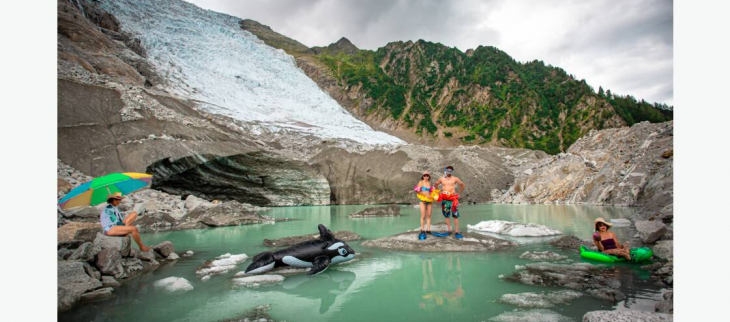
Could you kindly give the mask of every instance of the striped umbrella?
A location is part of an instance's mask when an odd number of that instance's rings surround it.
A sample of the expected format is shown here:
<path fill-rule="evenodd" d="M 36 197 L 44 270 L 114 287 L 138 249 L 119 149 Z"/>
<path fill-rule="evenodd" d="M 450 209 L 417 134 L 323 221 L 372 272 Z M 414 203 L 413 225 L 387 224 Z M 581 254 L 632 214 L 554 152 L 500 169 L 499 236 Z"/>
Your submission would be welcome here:
<path fill-rule="evenodd" d="M 96 178 L 73 189 L 58 201 L 59 206 L 64 210 L 76 207 L 97 205 L 106 201 L 109 194 L 119 192 L 125 195 L 150 185 L 152 180 L 153 175 L 142 173 L 113 173 L 108 175 Z"/>

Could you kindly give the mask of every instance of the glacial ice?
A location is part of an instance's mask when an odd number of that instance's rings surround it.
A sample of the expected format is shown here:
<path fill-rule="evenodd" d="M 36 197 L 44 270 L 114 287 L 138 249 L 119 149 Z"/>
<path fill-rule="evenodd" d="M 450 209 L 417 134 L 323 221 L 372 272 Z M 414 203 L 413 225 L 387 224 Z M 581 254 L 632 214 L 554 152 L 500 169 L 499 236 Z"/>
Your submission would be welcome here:
<path fill-rule="evenodd" d="M 562 232 L 546 226 L 529 223 L 525 224 L 507 221 L 495 220 L 491 220 L 487 221 L 482 221 L 475 225 L 467 225 L 467 229 L 482 232 L 492 233 L 516 237 L 536 237 L 561 235 Z"/>
<path fill-rule="evenodd" d="M 182 291 L 186 291 L 193 290 L 193 287 L 188 280 L 184 279 L 186 278 L 172 276 L 172 277 L 165 278 L 157 281 L 154 284 L 155 287 L 163 289 L 171 292 Z"/>
<path fill-rule="evenodd" d="M 340 139 L 375 145 L 404 144 L 402 140 L 383 132 L 376 131 L 354 117 L 321 89 L 296 66 L 294 59 L 283 51 L 266 45 L 254 35 L 241 29 L 239 25 L 240 18 L 203 9 L 182 0 L 157 1 L 153 0 L 104 0 L 101 7 L 113 14 L 120 22 L 122 30 L 130 32 L 140 39 L 149 61 L 166 83 L 158 86 L 176 95 L 199 102 L 198 107 L 212 113 L 223 115 L 254 124 L 272 132 L 284 130 L 324 138 Z"/>

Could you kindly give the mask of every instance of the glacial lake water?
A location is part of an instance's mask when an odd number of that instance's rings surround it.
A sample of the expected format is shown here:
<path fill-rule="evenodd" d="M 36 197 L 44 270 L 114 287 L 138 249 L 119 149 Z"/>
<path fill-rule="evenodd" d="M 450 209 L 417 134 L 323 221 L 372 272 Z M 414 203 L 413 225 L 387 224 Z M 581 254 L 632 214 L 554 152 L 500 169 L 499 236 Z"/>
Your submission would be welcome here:
<path fill-rule="evenodd" d="M 518 257 L 526 251 L 549 250 L 568 256 L 570 260 L 581 261 L 576 251 L 555 248 L 540 239 L 524 239 L 519 246 L 509 250 L 486 253 L 415 253 L 386 251 L 361 247 L 362 240 L 348 243 L 357 253 L 357 261 L 333 266 L 317 276 L 288 276 L 282 284 L 251 289 L 234 287 L 231 277 L 251 263 L 250 258 L 228 274 L 214 276 L 205 283 L 195 276 L 195 270 L 204 261 L 226 253 L 254 255 L 271 249 L 263 246 L 263 240 L 306 234 L 315 234 L 320 223 L 332 230 L 352 230 L 366 239 L 380 238 L 419 227 L 419 209 L 403 205 L 400 217 L 353 219 L 347 215 L 372 206 L 332 206 L 272 208 L 264 213 L 273 217 L 292 218 L 296 220 L 271 224 L 143 234 L 143 241 L 152 245 L 165 240 L 173 241 L 178 255 L 190 249 L 196 253 L 126 282 L 114 292 L 114 297 L 106 301 L 81 305 L 70 311 L 59 314 L 59 321 L 216 321 L 238 318 L 257 305 L 271 304 L 270 316 L 274 319 L 292 322 L 315 321 L 486 321 L 505 312 L 531 311 L 498 301 L 502 294 L 509 293 L 553 291 L 558 289 L 525 285 L 501 280 L 498 276 L 512 274 L 516 266 L 532 262 Z M 634 208 L 554 205 L 512 205 L 483 204 L 460 206 L 460 228 L 466 232 L 466 225 L 494 219 L 545 225 L 589 240 L 594 218 L 626 218 L 635 212 Z M 632 264 L 618 264 L 622 289 L 629 298 L 617 304 L 596 299 L 586 294 L 568 304 L 553 307 L 548 309 L 578 322 L 587 311 L 603 309 L 636 309 L 653 311 L 654 303 L 660 299 L 660 289 L 648 280 L 649 273 Z M 191 291 L 169 292 L 155 287 L 154 282 L 170 276 L 183 277 L 195 287 Z M 620 241 L 627 241 L 627 228 L 613 227 Z M 443 221 L 440 210 L 434 207 L 433 222 Z"/>

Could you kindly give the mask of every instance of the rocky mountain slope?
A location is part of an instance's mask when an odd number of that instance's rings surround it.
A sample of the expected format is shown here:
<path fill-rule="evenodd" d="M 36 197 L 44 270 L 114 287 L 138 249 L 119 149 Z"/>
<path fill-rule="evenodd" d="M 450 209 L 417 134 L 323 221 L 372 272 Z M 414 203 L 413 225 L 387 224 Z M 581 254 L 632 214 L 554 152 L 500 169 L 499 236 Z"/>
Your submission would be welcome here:
<path fill-rule="evenodd" d="M 256 35 L 270 46 L 283 49 L 295 57 L 303 71 L 343 106 L 376 129 L 388 132 L 409 141 L 448 146 L 463 144 L 475 144 L 520 147 L 542 150 L 552 154 L 564 151 L 576 140 L 593 129 L 621 127 L 645 120 L 660 122 L 672 119 L 672 113 L 667 106 L 638 101 L 632 97 L 614 95 L 601 89 L 597 93 L 582 80 L 578 80 L 562 69 L 546 65 L 540 61 L 519 63 L 497 48 L 482 46 L 464 53 L 455 48 L 420 40 L 416 42 L 394 42 L 374 51 L 359 49 L 345 38 L 325 47 L 309 48 L 253 20 L 243 20 L 241 27 Z"/>
<path fill-rule="evenodd" d="M 299 112 L 309 108 L 308 114 L 325 113 L 326 123 L 306 124 L 293 113 L 288 126 L 238 117 L 236 104 L 211 109 L 211 101 L 225 104 L 222 93 L 209 88 L 228 88 L 233 98 L 251 91 L 249 73 L 243 73 L 238 77 L 221 78 L 218 67 L 196 74 L 205 79 L 218 79 L 216 86 L 206 83 L 191 92 L 182 91 L 190 82 L 188 73 L 198 67 L 182 49 L 162 49 L 160 34 L 147 34 L 135 21 L 136 14 L 157 18 L 157 24 L 169 19 L 129 1 L 95 2 L 59 0 L 58 95 L 58 158 L 87 175 L 96 176 L 123 171 L 148 172 L 155 175 L 153 188 L 184 197 L 190 194 L 208 199 L 232 200 L 262 206 L 317 204 L 384 203 L 407 203 L 415 200 L 408 192 L 423 170 L 439 171 L 446 163 L 457 166 L 457 174 L 469 179 L 468 202 L 486 202 L 492 199 L 491 190 L 505 190 L 518 171 L 514 162 L 533 163 L 544 157 L 545 153 L 514 149 L 489 148 L 433 149 L 425 146 L 388 144 L 399 140 L 384 133 L 375 131 L 356 120 L 344 109 L 318 111 L 327 101 L 309 106 L 298 105 Z M 271 78 L 285 78 L 297 73 L 313 86 L 307 89 L 322 92 L 294 65 L 281 60 L 289 57 L 267 46 L 239 27 L 245 22 L 224 15 L 218 16 L 179 1 L 170 1 L 166 9 L 194 18 L 200 16 L 201 32 L 209 33 L 219 31 L 239 42 L 242 60 L 252 60 L 243 54 L 249 47 L 272 55 L 255 56 L 258 60 L 273 59 L 275 66 L 247 66 L 251 68 L 271 68 Z M 265 90 L 254 90 L 265 106 L 284 115 L 289 112 L 279 109 L 281 95 Z M 211 45 L 204 39 L 188 37 L 186 47 Z M 168 29 L 185 28 L 188 34 L 197 27 L 175 21 Z M 214 29 L 221 23 L 234 29 Z M 178 43 L 182 41 L 173 37 L 167 41 Z"/>

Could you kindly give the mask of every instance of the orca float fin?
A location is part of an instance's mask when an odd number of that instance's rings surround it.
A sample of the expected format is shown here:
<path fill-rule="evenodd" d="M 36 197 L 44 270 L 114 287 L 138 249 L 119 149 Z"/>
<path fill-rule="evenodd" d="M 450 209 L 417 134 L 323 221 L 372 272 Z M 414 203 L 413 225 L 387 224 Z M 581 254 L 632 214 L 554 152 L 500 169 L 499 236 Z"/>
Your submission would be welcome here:
<path fill-rule="evenodd" d="M 319 256 L 314 259 L 312 265 L 313 263 L 313 266 L 310 270 L 308 274 L 311 275 L 319 274 L 327 269 L 331 262 L 330 258 L 327 256 L 322 255 L 324 256 Z"/>
<path fill-rule="evenodd" d="M 266 272 L 274 268 L 275 264 L 275 258 L 271 252 L 264 252 L 259 254 L 254 257 L 251 264 L 246 268 L 245 273 L 248 274 L 256 274 Z"/>
<path fill-rule="evenodd" d="M 320 237 L 319 238 L 324 241 L 333 241 L 335 240 L 335 236 L 333 234 L 328 228 L 321 224 L 319 224 L 318 228 L 320 233 Z"/>

